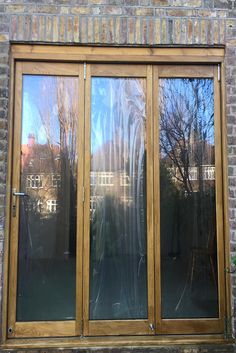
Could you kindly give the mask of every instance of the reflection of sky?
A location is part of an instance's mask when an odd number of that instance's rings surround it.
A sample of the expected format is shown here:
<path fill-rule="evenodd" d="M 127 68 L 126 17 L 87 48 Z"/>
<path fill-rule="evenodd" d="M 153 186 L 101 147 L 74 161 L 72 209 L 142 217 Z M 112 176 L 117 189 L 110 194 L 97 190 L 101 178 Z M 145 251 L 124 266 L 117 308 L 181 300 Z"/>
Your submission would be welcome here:
<path fill-rule="evenodd" d="M 49 126 L 50 132 L 50 138 L 54 137 L 54 141 L 49 141 L 52 143 L 58 143 L 59 137 L 59 128 L 57 116 L 57 111 L 54 91 L 55 87 L 55 78 L 49 76 L 29 75 L 23 75 L 23 96 L 22 119 L 22 144 L 27 144 L 29 134 L 34 134 L 36 141 L 36 143 L 43 144 L 47 143 L 47 136 L 45 126 Z"/>
<path fill-rule="evenodd" d="M 91 148 L 92 154 L 102 146 L 110 141 L 113 145 L 116 138 L 122 138 L 123 142 L 129 142 L 129 140 L 132 136 L 132 129 L 133 129 L 140 124 L 142 125 L 145 118 L 145 96 L 143 84 L 144 79 L 130 78 L 116 78 L 92 77 L 92 84 L 91 115 Z"/>
<path fill-rule="evenodd" d="M 186 113 L 182 117 L 183 126 L 182 131 L 187 134 L 191 127 L 194 132 L 194 128 L 197 126 L 204 136 L 204 139 L 210 144 L 214 144 L 214 117 L 213 119 L 214 109 L 213 80 L 205 78 L 197 79 L 167 78 L 169 79 L 160 79 L 161 94 L 164 97 L 159 97 L 164 104 L 163 113 L 168 112 L 169 115 L 176 113 L 177 108 L 180 108 L 180 111 Z M 197 110 L 196 116 L 193 121 L 193 115 Z M 197 86 L 197 98 L 194 90 Z M 165 119 L 168 119 L 167 115 Z"/>

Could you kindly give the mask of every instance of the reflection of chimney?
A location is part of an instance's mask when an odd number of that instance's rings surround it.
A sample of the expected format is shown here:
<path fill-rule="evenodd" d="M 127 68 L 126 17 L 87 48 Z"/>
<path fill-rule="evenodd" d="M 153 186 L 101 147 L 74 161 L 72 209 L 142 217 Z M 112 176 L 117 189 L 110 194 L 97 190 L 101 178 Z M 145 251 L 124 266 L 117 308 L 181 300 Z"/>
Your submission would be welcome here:
<path fill-rule="evenodd" d="M 28 136 L 28 145 L 29 147 L 33 147 L 35 144 L 35 135 L 32 133 L 31 132 Z"/>

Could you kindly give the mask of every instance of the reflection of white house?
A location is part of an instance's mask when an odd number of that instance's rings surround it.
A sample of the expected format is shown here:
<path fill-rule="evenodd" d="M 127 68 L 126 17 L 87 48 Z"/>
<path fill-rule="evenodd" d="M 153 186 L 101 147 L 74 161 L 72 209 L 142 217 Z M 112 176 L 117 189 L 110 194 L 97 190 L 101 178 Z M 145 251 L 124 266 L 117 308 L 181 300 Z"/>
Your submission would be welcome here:
<path fill-rule="evenodd" d="M 103 186 L 113 186 L 114 184 L 114 177 L 118 177 L 117 176 L 117 173 L 113 172 L 102 172 L 98 171 L 100 172 L 91 172 L 90 175 L 90 185 L 92 186 L 96 185 Z M 130 177 L 125 172 L 121 172 L 119 173 L 120 186 L 129 186 L 130 184 Z"/>
<path fill-rule="evenodd" d="M 125 172 L 121 171 L 113 172 L 98 171 L 94 172 L 94 171 L 90 173 L 90 184 L 91 188 L 90 203 L 90 207 L 91 217 L 93 217 L 96 208 L 99 203 L 103 200 L 105 195 L 111 195 L 116 197 L 119 202 L 123 203 L 124 206 L 130 206 L 133 202 L 133 194 L 134 190 L 131 190 L 132 185 L 134 185 L 134 180 L 132 180 L 137 178 L 137 174 L 131 177 Z M 141 182 L 141 176 L 140 179 Z"/>
<path fill-rule="evenodd" d="M 55 189 L 55 197 L 53 198 L 54 193 L 53 189 L 60 187 L 61 179 L 61 175 L 53 173 L 45 173 L 35 174 L 31 173 L 26 175 L 26 185 L 27 193 L 31 196 L 36 196 L 34 192 L 38 192 L 36 203 L 34 202 L 34 198 L 28 201 L 28 207 L 38 212 L 43 213 L 56 213 L 59 205 L 57 198 L 56 191 Z M 123 192 L 119 196 L 120 201 L 129 206 L 132 203 L 133 199 L 129 194 L 127 187 L 130 187 L 131 183 L 130 177 L 127 173 L 123 172 L 115 173 L 117 172 L 104 172 L 101 171 L 97 172 L 90 172 L 90 184 L 92 188 L 101 188 L 99 193 L 95 196 L 91 194 L 90 201 L 90 211 L 94 212 L 97 203 L 102 200 L 105 194 L 104 188 L 108 188 L 106 192 L 110 189 L 115 187 L 122 188 Z M 126 187 L 126 191 L 124 193 L 123 187 Z"/>
<path fill-rule="evenodd" d="M 202 180 L 215 180 L 215 166 L 209 165 L 202 165 L 201 171 L 202 175 Z M 199 180 L 199 169 L 201 168 L 194 166 L 192 166 L 188 168 L 188 172 L 189 180 L 195 181 Z M 176 167 L 174 167 L 170 169 L 171 171 L 173 180 L 176 180 L 176 176 L 179 175 L 179 169 Z M 184 168 L 181 168 L 181 169 L 184 174 Z"/>
<path fill-rule="evenodd" d="M 30 197 L 27 201 L 28 210 L 29 209 L 36 211 L 40 213 L 53 213 L 57 212 L 58 207 L 57 194 L 57 188 L 60 187 L 61 179 L 61 175 L 53 173 L 45 173 L 35 174 L 31 173 L 26 175 L 26 192 Z"/>

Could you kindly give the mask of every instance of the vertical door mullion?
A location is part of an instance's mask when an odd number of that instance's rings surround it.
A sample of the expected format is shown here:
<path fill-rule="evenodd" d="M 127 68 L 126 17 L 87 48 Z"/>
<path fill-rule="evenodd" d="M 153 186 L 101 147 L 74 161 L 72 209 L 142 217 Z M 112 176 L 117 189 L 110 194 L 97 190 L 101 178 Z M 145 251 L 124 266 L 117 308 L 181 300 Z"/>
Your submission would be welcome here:
<path fill-rule="evenodd" d="M 146 204 L 147 210 L 147 259 L 148 257 L 147 265 L 148 287 L 148 317 L 149 325 L 154 335 L 156 326 L 155 321 L 155 294 L 154 287 L 155 283 L 154 272 L 154 256 L 155 252 L 154 239 L 153 203 L 154 199 L 153 186 L 153 130 L 154 127 L 153 122 L 153 97 L 152 93 L 153 91 L 152 87 L 153 81 L 153 70 L 151 65 L 147 65 L 147 113 L 146 136 L 146 145 L 147 153 L 146 172 L 147 176 L 146 180 L 147 192 L 147 200 Z"/>
<path fill-rule="evenodd" d="M 83 325 L 83 233 L 84 211 L 83 196 L 84 184 L 84 105 L 85 107 L 84 98 L 84 89 L 85 85 L 83 65 L 81 64 L 78 65 L 79 85 L 78 95 L 79 107 L 78 125 L 77 132 L 77 154 L 78 158 L 77 175 L 77 221 L 76 244 L 76 335 L 83 335 Z"/>
<path fill-rule="evenodd" d="M 91 127 L 90 127 L 91 93 L 91 80 L 90 69 L 91 65 L 87 63 L 86 68 L 85 91 L 84 103 L 85 102 L 84 114 L 85 118 L 84 141 L 84 235 L 83 258 L 83 335 L 87 336 L 89 333 L 89 299 L 90 267 L 90 207 L 90 148 L 90 131 Z"/>
<path fill-rule="evenodd" d="M 224 235 L 223 220 L 223 193 L 222 158 L 222 148 L 221 125 L 220 102 L 220 83 L 218 79 L 218 68 L 216 65 L 214 68 L 214 112 L 215 134 L 215 173 L 216 187 L 216 212 L 217 246 L 217 253 L 218 275 L 218 286 L 219 308 L 219 316 L 221 323 L 222 331 L 224 326 L 224 318 L 226 314 L 225 309 L 225 305 L 224 266 L 224 240 L 223 233 Z"/>
<path fill-rule="evenodd" d="M 153 69 L 153 142 L 153 147 L 154 149 L 153 154 L 154 176 L 154 206 L 153 204 L 154 212 L 154 237 L 155 241 L 154 245 L 155 251 L 155 297 L 156 319 L 156 333 L 160 333 L 161 319 L 161 263 L 160 240 L 160 177 L 159 173 L 160 167 L 159 153 L 160 155 L 159 146 L 159 117 L 160 119 L 159 110 L 159 87 L 158 66 L 154 66 Z"/>

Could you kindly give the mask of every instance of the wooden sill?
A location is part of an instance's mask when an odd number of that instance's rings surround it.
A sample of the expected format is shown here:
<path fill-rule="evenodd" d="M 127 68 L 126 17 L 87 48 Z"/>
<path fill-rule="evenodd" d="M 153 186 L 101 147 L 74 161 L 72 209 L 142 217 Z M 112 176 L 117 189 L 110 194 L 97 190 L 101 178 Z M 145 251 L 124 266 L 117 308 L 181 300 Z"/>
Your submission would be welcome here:
<path fill-rule="evenodd" d="M 80 348 L 84 347 L 88 348 L 97 347 L 131 347 L 140 346 L 144 347 L 153 346 L 190 345 L 192 344 L 197 345 L 202 344 L 215 345 L 230 344 L 234 343 L 234 339 L 225 339 L 223 335 L 183 335 L 179 336 L 175 335 L 169 335 L 167 336 L 142 336 L 104 337 L 91 337 L 71 338 L 27 339 L 9 339 L 0 347 L 3 349 L 36 348 Z"/>

